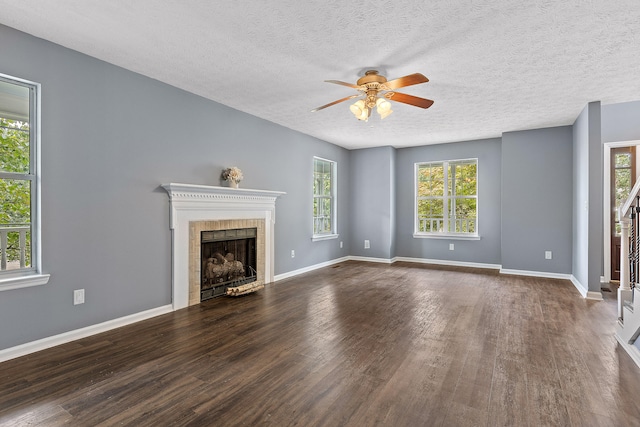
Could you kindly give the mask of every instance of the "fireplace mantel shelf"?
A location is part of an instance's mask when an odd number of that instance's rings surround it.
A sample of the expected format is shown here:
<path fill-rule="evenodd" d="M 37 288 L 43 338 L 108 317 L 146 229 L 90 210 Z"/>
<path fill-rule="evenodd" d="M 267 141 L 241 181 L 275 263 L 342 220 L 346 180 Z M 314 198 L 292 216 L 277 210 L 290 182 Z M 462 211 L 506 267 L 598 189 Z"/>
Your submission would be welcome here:
<path fill-rule="evenodd" d="M 162 186 L 169 194 L 171 200 L 177 199 L 184 200 L 199 200 L 211 198 L 218 199 L 220 198 L 227 199 L 266 198 L 273 199 L 285 194 L 285 192 L 277 191 L 252 189 L 224 187 L 190 184 L 174 183 L 162 184 Z"/>

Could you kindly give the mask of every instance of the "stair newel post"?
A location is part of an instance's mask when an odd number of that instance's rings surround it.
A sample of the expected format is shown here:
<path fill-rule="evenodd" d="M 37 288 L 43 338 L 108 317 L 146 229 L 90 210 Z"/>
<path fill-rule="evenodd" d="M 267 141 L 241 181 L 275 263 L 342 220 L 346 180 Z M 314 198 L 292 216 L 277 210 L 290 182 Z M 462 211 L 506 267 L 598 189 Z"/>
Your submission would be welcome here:
<path fill-rule="evenodd" d="M 632 292 L 630 286 L 630 275 L 632 272 L 632 267 L 630 264 L 630 248 L 634 247 L 635 243 L 630 240 L 629 230 L 632 223 L 631 219 L 622 215 L 620 216 L 621 234 L 620 279 L 620 285 L 618 289 L 618 318 L 623 319 L 623 307 L 625 301 L 630 301 L 632 297 Z"/>

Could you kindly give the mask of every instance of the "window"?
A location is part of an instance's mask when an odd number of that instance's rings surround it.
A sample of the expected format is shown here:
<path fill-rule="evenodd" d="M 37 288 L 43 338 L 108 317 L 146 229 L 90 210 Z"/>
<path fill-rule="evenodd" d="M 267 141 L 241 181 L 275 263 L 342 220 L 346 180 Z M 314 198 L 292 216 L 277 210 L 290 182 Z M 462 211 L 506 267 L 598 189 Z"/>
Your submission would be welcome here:
<path fill-rule="evenodd" d="M 39 223 L 39 167 L 38 160 L 39 138 L 39 85 L 34 83 L 0 74 L 0 290 L 45 284 L 50 276 L 40 274 Z"/>
<path fill-rule="evenodd" d="M 320 158 L 314 157 L 313 178 L 313 240 L 319 240 L 338 237 L 336 229 L 336 199 L 335 195 L 336 173 L 336 162 Z"/>
<path fill-rule="evenodd" d="M 621 225 L 619 221 L 619 208 L 627 199 L 634 185 L 636 173 L 635 169 L 635 146 L 630 147 L 624 147 L 614 148 L 611 153 L 613 158 L 611 175 L 613 203 L 613 209 L 614 215 L 612 216 L 615 224 L 614 231 L 614 236 L 618 238 L 621 234 Z"/>
<path fill-rule="evenodd" d="M 416 206 L 415 229 L 414 237 L 431 237 L 478 238 L 477 197 L 477 159 L 468 159 L 421 163 L 415 164 L 416 182 Z"/>

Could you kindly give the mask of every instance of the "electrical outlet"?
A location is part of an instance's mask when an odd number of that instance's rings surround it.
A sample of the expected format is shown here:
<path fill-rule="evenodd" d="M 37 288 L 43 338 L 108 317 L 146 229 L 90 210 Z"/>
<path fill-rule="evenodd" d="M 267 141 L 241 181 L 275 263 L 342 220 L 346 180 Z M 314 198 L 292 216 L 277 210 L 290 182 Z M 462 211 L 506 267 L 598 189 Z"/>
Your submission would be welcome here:
<path fill-rule="evenodd" d="M 454 243 L 450 243 L 449 245 L 449 249 L 450 251 L 454 251 Z"/>
<path fill-rule="evenodd" d="M 370 247 L 370 241 L 368 240 L 364 240 L 364 247 L 365 249 L 369 249 Z"/>
<path fill-rule="evenodd" d="M 545 259 L 549 260 L 552 259 L 552 251 L 545 251 Z"/>
<path fill-rule="evenodd" d="M 340 248 L 343 248 L 343 243 L 344 242 L 340 241 Z"/>
<path fill-rule="evenodd" d="M 85 301 L 85 291 L 84 289 L 80 289 L 78 290 L 74 290 L 73 295 L 73 304 L 76 305 L 83 304 Z"/>
<path fill-rule="evenodd" d="M 295 258 L 295 250 L 291 250 L 291 258 Z"/>

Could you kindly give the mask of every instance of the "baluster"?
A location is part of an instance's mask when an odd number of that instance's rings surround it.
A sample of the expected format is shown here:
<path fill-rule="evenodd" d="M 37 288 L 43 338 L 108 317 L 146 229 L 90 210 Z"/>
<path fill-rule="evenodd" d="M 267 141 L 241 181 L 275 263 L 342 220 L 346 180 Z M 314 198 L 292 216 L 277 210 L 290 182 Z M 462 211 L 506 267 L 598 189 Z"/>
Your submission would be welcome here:
<path fill-rule="evenodd" d="M 631 289 L 635 288 L 636 284 L 640 281 L 640 214 L 640 198 L 636 198 L 636 206 L 632 209 L 635 213 L 635 218 L 634 233 L 632 239 L 632 243 L 634 247 L 633 252 L 633 261 L 634 279 L 631 283 Z"/>
<path fill-rule="evenodd" d="M 19 231 L 19 237 L 20 259 L 20 268 L 25 268 L 26 264 L 26 237 L 27 229 L 22 229 L 22 227 Z"/>
<path fill-rule="evenodd" d="M 7 254 L 8 238 L 7 240 L 8 230 L 0 230 L 0 271 L 7 269 Z"/>
<path fill-rule="evenodd" d="M 636 214 L 633 209 L 630 216 L 631 218 L 630 222 L 629 239 L 627 242 L 621 243 L 627 245 L 628 249 L 629 268 L 629 281 L 632 288 L 636 280 L 636 268 L 634 258 L 635 260 L 636 236 Z"/>
<path fill-rule="evenodd" d="M 623 309 L 625 301 L 631 300 L 632 296 L 632 292 L 630 286 L 630 275 L 633 274 L 633 269 L 631 263 L 632 256 L 630 252 L 632 251 L 634 246 L 630 237 L 630 229 L 634 227 L 634 221 L 625 216 L 621 216 L 620 220 L 621 230 L 621 242 L 620 265 L 620 285 L 618 289 L 618 318 L 623 320 L 624 311 Z"/>

